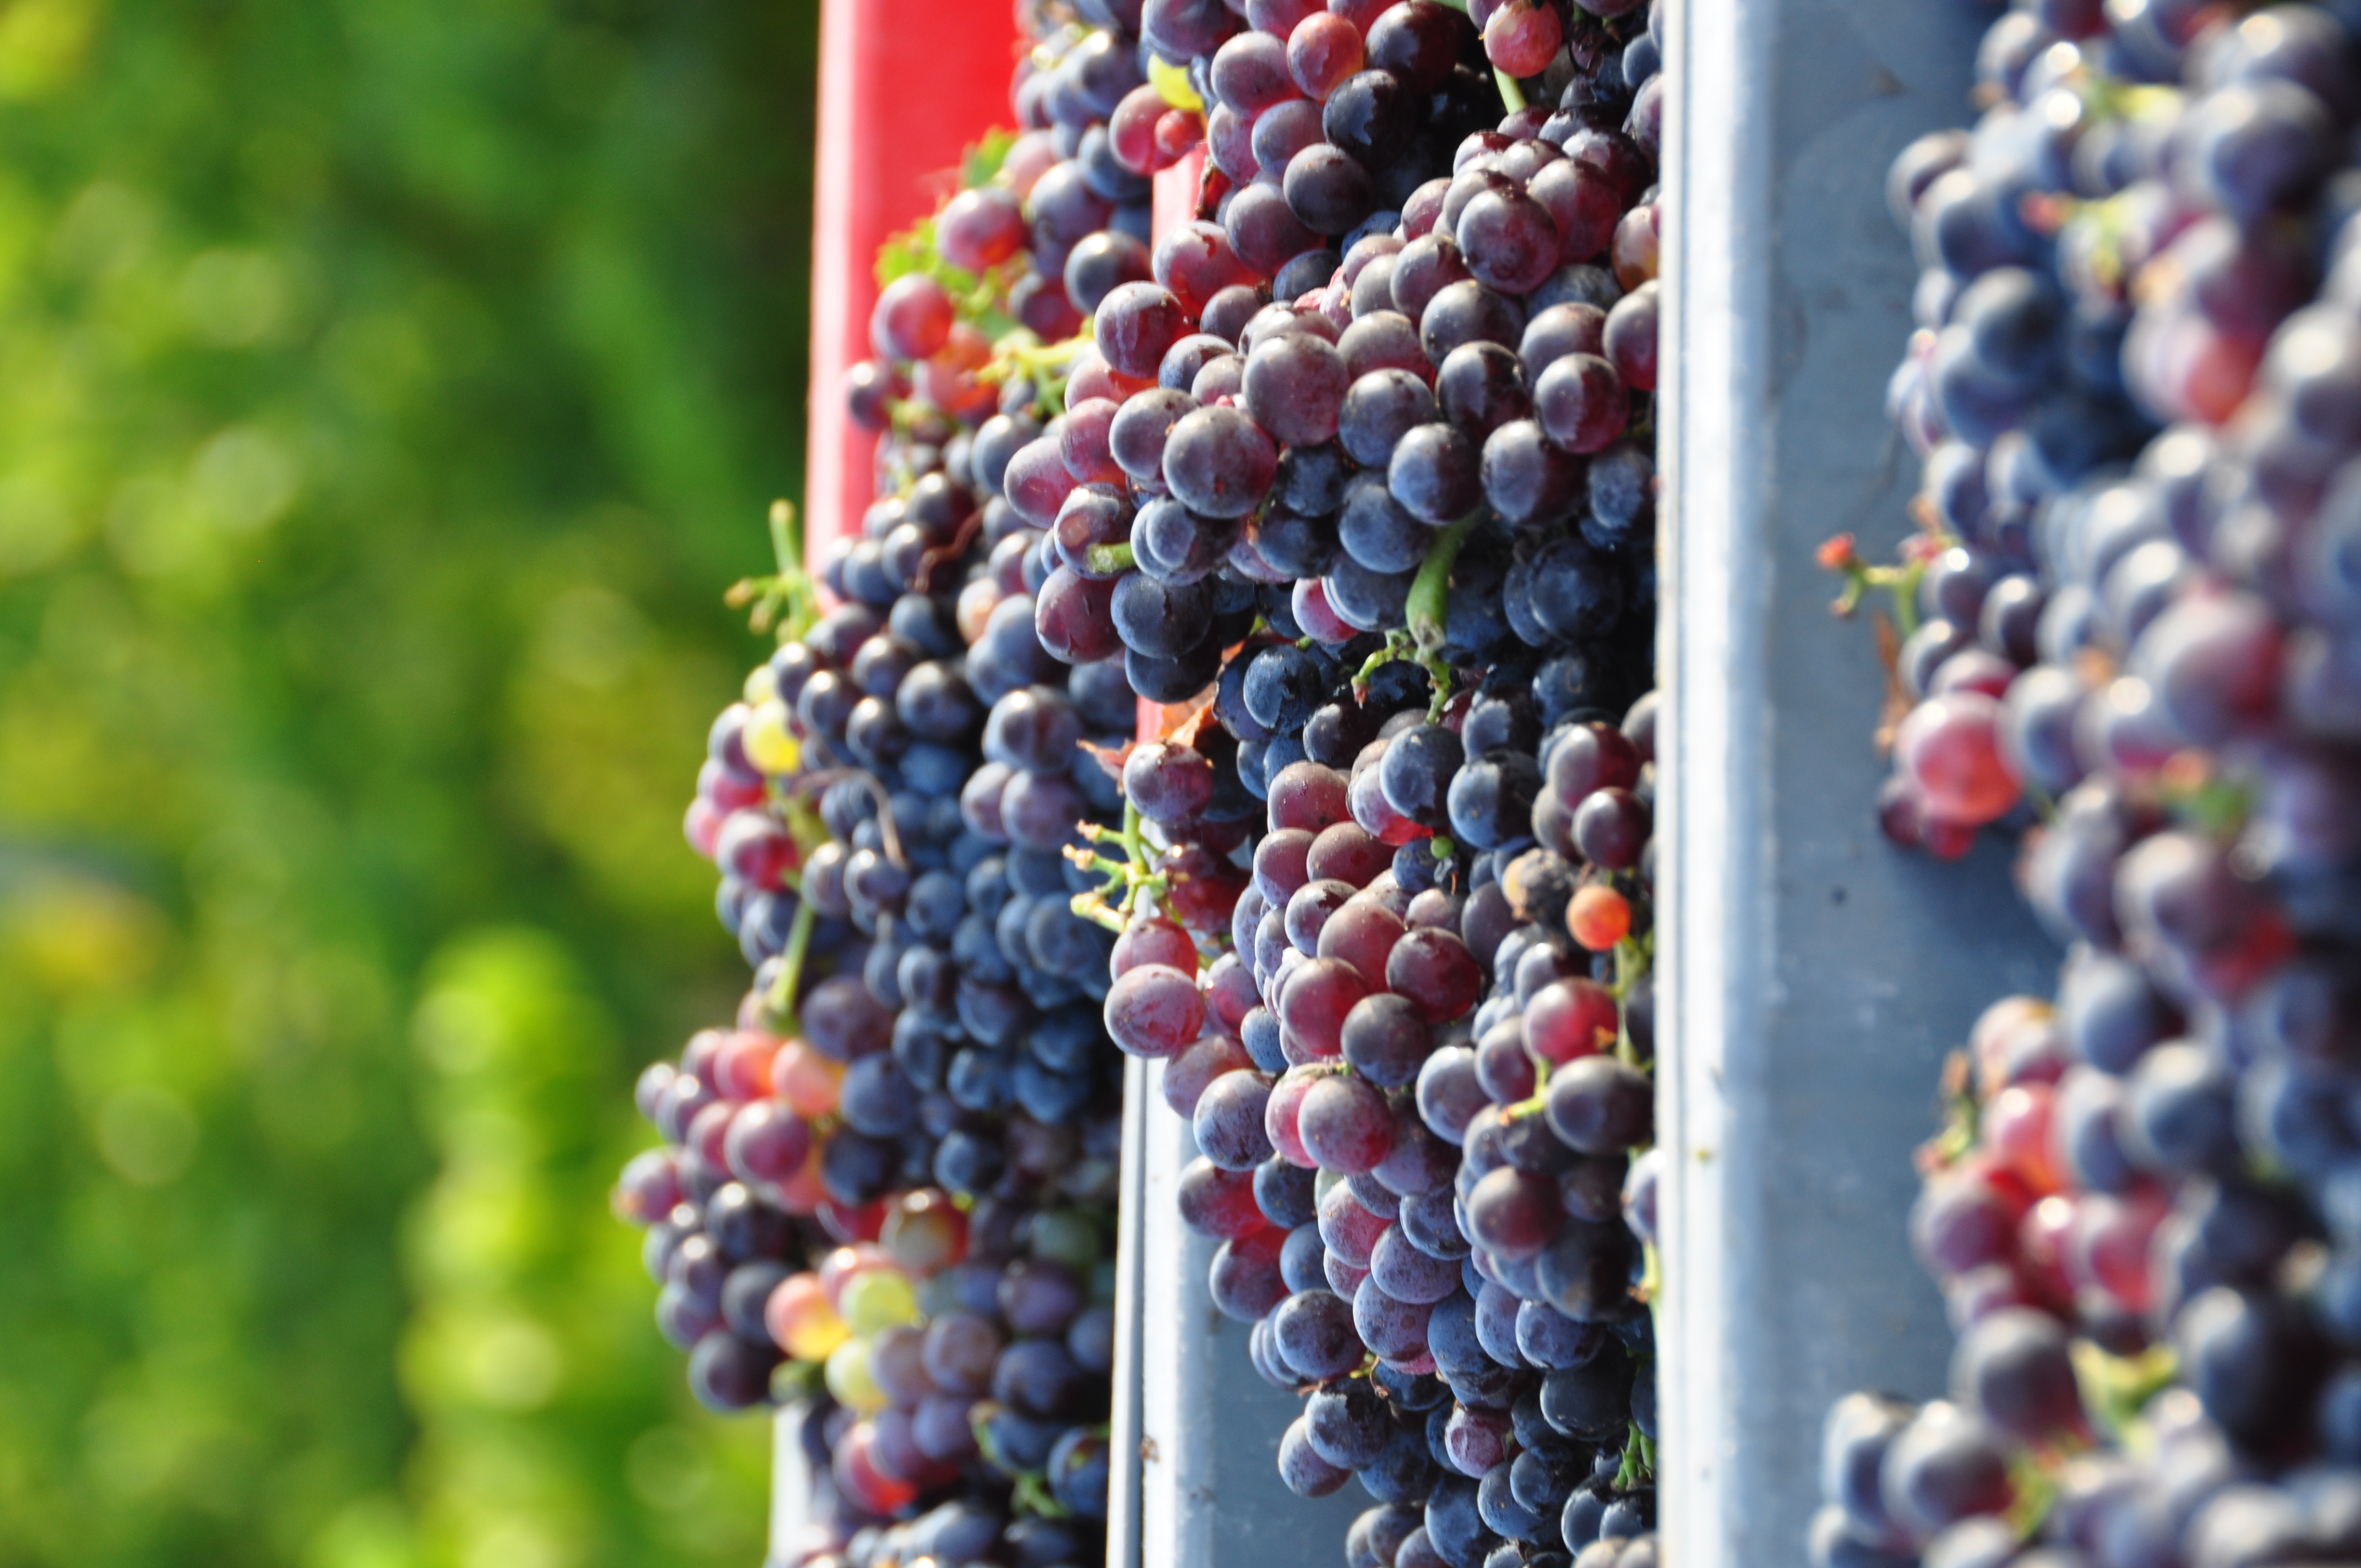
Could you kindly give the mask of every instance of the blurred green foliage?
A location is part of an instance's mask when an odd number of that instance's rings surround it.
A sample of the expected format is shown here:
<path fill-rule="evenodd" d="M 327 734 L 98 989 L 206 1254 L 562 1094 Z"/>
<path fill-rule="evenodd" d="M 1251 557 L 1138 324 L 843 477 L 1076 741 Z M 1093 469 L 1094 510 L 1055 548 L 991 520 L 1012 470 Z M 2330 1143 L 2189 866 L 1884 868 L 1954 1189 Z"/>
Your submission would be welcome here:
<path fill-rule="evenodd" d="M 0 0 L 0 1565 L 546 1568 L 760 1562 L 766 1431 L 697 1413 L 653 1325 L 634 1235 L 605 1216 L 602 1191 L 639 1136 L 628 1096 L 636 1066 L 730 1009 L 744 969 L 709 914 L 711 880 L 678 837 L 706 724 L 757 651 L 716 603 L 719 587 L 765 564 L 764 505 L 798 490 L 816 3 L 718 6 L 653 0 Z"/>

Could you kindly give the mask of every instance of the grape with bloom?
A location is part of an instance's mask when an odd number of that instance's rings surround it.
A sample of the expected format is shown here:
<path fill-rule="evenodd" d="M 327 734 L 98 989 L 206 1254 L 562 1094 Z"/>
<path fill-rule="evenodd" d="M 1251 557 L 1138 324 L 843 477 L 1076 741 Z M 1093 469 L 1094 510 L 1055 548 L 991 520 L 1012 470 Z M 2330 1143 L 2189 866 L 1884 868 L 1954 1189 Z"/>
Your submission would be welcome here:
<path fill-rule="evenodd" d="M 2351 1556 L 2361 1483 L 2361 1248 L 2346 1187 L 2361 1161 L 2348 1036 L 2361 953 L 2350 824 L 2361 820 L 2348 563 L 2349 470 L 2361 428 L 2329 411 L 2361 404 L 2347 134 L 2361 108 L 2361 18 L 2338 6 L 2043 5 L 2018 5 L 1992 25 L 1978 53 L 1980 122 L 1914 142 L 1894 165 L 1888 193 L 1925 266 L 1889 411 L 1922 462 L 1918 532 L 1894 565 L 1870 565 L 1849 537 L 1825 546 L 1821 563 L 1849 577 L 1843 609 L 1894 592 L 1894 764 L 1880 819 L 1896 842 L 1950 858 L 1989 834 L 2019 838 L 2018 885 L 2067 954 L 2054 996 L 2005 996 L 1980 1017 L 1945 1081 L 1950 1122 L 1926 1149 L 1909 1241 L 1944 1292 L 1958 1335 L 1949 1398 L 1916 1404 L 1858 1393 L 1828 1413 L 1812 1563 L 2223 1564 Z"/>

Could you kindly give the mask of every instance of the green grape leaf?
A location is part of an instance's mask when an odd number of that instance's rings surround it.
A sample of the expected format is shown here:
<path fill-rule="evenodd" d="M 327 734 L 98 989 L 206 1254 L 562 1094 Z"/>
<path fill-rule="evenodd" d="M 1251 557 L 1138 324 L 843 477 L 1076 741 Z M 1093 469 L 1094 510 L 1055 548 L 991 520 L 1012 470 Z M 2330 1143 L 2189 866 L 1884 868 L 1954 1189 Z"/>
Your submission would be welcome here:
<path fill-rule="evenodd" d="M 986 183 L 995 177 L 1017 137 L 1017 131 L 1003 127 L 987 132 L 983 139 L 970 147 L 962 156 L 961 172 L 962 189 L 972 189 Z"/>

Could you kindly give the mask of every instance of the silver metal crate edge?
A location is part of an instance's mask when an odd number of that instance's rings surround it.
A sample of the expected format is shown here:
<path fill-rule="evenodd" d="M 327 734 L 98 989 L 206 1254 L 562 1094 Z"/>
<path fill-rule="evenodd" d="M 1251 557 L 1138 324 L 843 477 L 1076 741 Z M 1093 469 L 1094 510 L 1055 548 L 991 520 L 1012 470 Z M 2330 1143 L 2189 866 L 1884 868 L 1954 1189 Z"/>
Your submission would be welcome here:
<path fill-rule="evenodd" d="M 1305 1568 L 1343 1561 L 1345 1534 L 1354 1516 L 1373 1504 L 1356 1483 L 1324 1499 L 1305 1500 L 1289 1492 L 1276 1473 L 1279 1437 L 1301 1409 L 1295 1395 L 1263 1382 L 1247 1359 L 1247 1326 L 1222 1316 L 1211 1303 L 1206 1278 L 1216 1244 L 1190 1233 L 1180 1222 L 1175 1198 L 1180 1173 L 1198 1153 L 1188 1124 L 1163 1104 L 1164 1063 L 1130 1063 L 1126 1075 L 1126 1171 L 1118 1246 L 1118 1301 L 1127 1283 L 1139 1308 L 1126 1339 L 1135 1359 L 1116 1365 L 1113 1447 L 1117 1463 L 1111 1499 L 1107 1568 Z"/>
<path fill-rule="evenodd" d="M 1760 713 L 1760 666 L 1737 655 L 1757 639 L 1762 563 L 1749 575 L 1736 556 L 1741 506 L 1760 507 L 1761 486 L 1739 479 L 1762 469 L 1761 425 L 1745 412 L 1760 406 L 1763 269 L 1738 265 L 1741 243 L 1759 246 L 1768 225 L 1763 146 L 1739 134 L 1763 112 L 1746 103 L 1763 8 L 1729 0 L 1695 0 L 1667 16 L 1664 221 L 1664 288 L 1675 307 L 1662 318 L 1659 467 L 1668 504 L 1660 530 L 1662 610 L 1657 676 L 1667 705 L 1659 773 L 1658 971 L 1664 1047 L 1658 1073 L 1659 1144 L 1668 1151 L 1660 1201 L 1664 1297 L 1659 1310 L 1661 1423 L 1659 1515 L 1667 1560 L 1694 1568 L 1740 1558 L 1719 1483 L 1734 1439 L 1725 1420 L 1733 1378 L 1720 1308 L 1726 1300 L 1724 1209 L 1716 1193 L 1728 1165 L 1729 1109 L 1722 1099 L 1723 1045 L 1756 984 L 1750 961 L 1763 947 L 1734 940 L 1731 927 L 1761 909 L 1756 863 L 1730 848 L 1761 841 L 1749 810 L 1759 799 L 1736 784 L 1760 761 L 1760 737 L 1736 729 Z M 1699 104 L 1722 106 L 1721 115 L 1696 115 Z"/>
<path fill-rule="evenodd" d="M 1816 1496 L 1818 1422 L 1829 1400 L 1849 1387 L 1880 1385 L 1923 1396 L 1941 1387 L 1950 1337 L 1939 1300 L 1909 1255 L 1904 1228 L 1916 1185 L 1910 1150 L 1932 1130 L 1938 1067 L 1984 1004 L 2011 990 L 2047 989 L 2057 959 L 2007 885 L 2007 846 L 1993 842 L 1956 866 L 1900 854 L 1879 839 L 1872 809 L 1883 765 L 1870 746 L 1883 684 L 1866 627 L 1832 624 L 1814 545 L 1844 530 L 1880 554 L 1904 532 L 1917 466 L 1883 418 L 1883 389 L 1911 330 L 1909 248 L 1883 210 L 1883 173 L 1894 154 L 1923 130 L 1964 122 L 1975 37 L 1991 15 L 1950 0 L 1680 0 L 1668 21 L 1675 88 L 1666 130 L 1666 378 L 1659 393 L 1666 513 L 1660 676 L 1667 703 L 1660 780 L 1660 1138 L 1665 1148 L 1662 1497 L 1667 1559 L 1685 1568 L 1799 1563 Z"/>

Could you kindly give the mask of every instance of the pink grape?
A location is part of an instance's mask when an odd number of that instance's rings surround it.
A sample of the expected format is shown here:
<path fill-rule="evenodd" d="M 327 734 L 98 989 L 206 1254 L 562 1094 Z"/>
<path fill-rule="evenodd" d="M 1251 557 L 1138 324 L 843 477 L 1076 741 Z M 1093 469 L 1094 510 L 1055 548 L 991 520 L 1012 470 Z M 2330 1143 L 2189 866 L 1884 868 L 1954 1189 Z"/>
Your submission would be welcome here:
<path fill-rule="evenodd" d="M 1323 582 L 1315 577 L 1297 580 L 1290 591 L 1291 610 L 1300 628 L 1316 641 L 1334 646 L 1349 641 L 1357 634 L 1356 629 L 1341 619 L 1330 605 Z"/>
<path fill-rule="evenodd" d="M 753 1185 L 785 1183 L 802 1168 L 812 1146 L 807 1126 L 783 1100 L 765 1099 L 750 1103 L 730 1124 L 723 1143 L 729 1170 L 740 1179 Z"/>
<path fill-rule="evenodd" d="M 1178 924 L 1160 916 L 1147 916 L 1134 921 L 1117 938 L 1110 960 L 1110 973 L 1119 976 L 1141 966 L 1154 964 L 1193 974 L 1197 967 L 1197 954 L 1193 940 Z"/>
<path fill-rule="evenodd" d="M 1097 663 L 1121 653 L 1123 646 L 1111 614 L 1114 581 L 1088 579 L 1061 564 L 1045 583 L 1035 609 L 1034 626 L 1042 646 L 1061 662 L 1075 664 Z"/>
<path fill-rule="evenodd" d="M 2132 1314 L 2147 1313 L 2155 1299 L 2151 1261 L 2154 1235 L 2169 1212 L 2166 1199 L 2150 1190 L 2122 1196 L 2090 1194 L 2078 1201 L 2073 1226 L 2062 1253 L 2068 1278 L 2081 1289 L 2099 1291 Z"/>
<path fill-rule="evenodd" d="M 1252 1177 L 1250 1173 L 1224 1170 L 1201 1156 L 1185 1167 L 1177 1184 L 1176 1201 L 1182 1223 L 1194 1233 L 1221 1240 L 1234 1240 L 1269 1228 L 1254 1199 Z"/>
<path fill-rule="evenodd" d="M 1373 989 L 1355 968 L 1336 958 L 1313 958 L 1290 980 L 1278 1003 L 1281 1022 L 1317 1058 L 1327 1058 L 1340 1056 L 1342 1023 L 1351 1008 Z M 1472 970 L 1473 959 L 1466 960 Z"/>
<path fill-rule="evenodd" d="M 1392 1222 L 1371 1212 L 1355 1197 L 1348 1183 L 1338 1182 L 1320 1200 L 1317 1223 L 1321 1238 L 1331 1253 L 1357 1266 L 1367 1266 L 1377 1241 Z"/>
<path fill-rule="evenodd" d="M 1225 1242 L 1216 1250 L 1208 1277 L 1209 1293 L 1217 1310 L 1237 1321 L 1253 1322 L 1276 1307 L 1289 1293 L 1278 1264 L 1285 1234 L 1273 1228 Z"/>
<path fill-rule="evenodd" d="M 1205 996 L 1209 1015 L 1215 1025 L 1235 1038 L 1240 1036 L 1246 1014 L 1260 1003 L 1250 970 L 1235 953 L 1224 953 L 1201 975 L 1200 986 Z"/>
<path fill-rule="evenodd" d="M 1239 1043 L 1222 1034 L 1212 1034 L 1195 1042 L 1169 1062 L 1163 1078 L 1162 1091 L 1166 1103 L 1177 1115 L 1192 1117 L 1201 1099 L 1211 1085 L 1254 1065 Z"/>
<path fill-rule="evenodd" d="M 1362 70 L 1366 57 L 1363 35 L 1347 18 L 1327 12 L 1316 12 L 1299 24 L 1288 38 L 1286 54 L 1289 72 L 1296 86 L 1312 100 L 1323 102 L 1347 78 Z"/>
<path fill-rule="evenodd" d="M 785 1043 L 774 1036 L 752 1030 L 732 1031 L 714 1057 L 710 1071 L 714 1086 L 727 1098 L 737 1101 L 752 1101 L 768 1093 L 774 1062 Z"/>
<path fill-rule="evenodd" d="M 1110 451 L 1110 430 L 1119 404 L 1111 399 L 1089 399 L 1071 410 L 1055 427 L 1059 432 L 1060 456 L 1068 470 L 1081 484 L 1125 485 L 1127 477 Z"/>
<path fill-rule="evenodd" d="M 1396 944 L 1386 963 L 1387 989 L 1408 998 L 1430 1023 L 1446 1022 L 1466 1012 L 1480 995 L 1483 981 L 1481 970 L 1459 937 L 1445 931 L 1426 929 L 1408 933 Z"/>
<path fill-rule="evenodd" d="M 1308 856 L 1314 835 L 1301 828 L 1281 828 L 1266 835 L 1255 848 L 1253 875 L 1256 887 L 1273 909 L 1283 910 L 1293 894 L 1309 881 Z"/>
<path fill-rule="evenodd" d="M 1303 1147 L 1299 1130 L 1299 1117 L 1303 1100 L 1320 1075 L 1308 1066 L 1293 1066 L 1275 1083 L 1265 1108 L 1265 1131 L 1279 1158 L 1303 1168 L 1312 1168 L 1316 1163 Z"/>
<path fill-rule="evenodd" d="M 950 201 L 936 217 L 935 229 L 938 250 L 950 265 L 970 272 L 982 272 L 1016 254 L 1025 245 L 1027 231 L 1020 199 L 1005 188 L 988 185 L 961 191 Z"/>
<path fill-rule="evenodd" d="M 1313 878 L 1339 880 L 1357 888 L 1367 886 L 1390 868 L 1393 857 L 1391 850 L 1351 820 L 1340 820 L 1319 830 L 1307 854 L 1307 872 Z"/>
<path fill-rule="evenodd" d="M 1373 991 L 1383 987 L 1389 958 L 1405 935 L 1405 924 L 1375 901 L 1357 897 L 1337 911 L 1320 931 L 1317 956 L 1348 964 Z"/>
<path fill-rule="evenodd" d="M 1130 91 L 1118 104 L 1107 124 L 1111 148 L 1118 163 L 1134 175 L 1148 175 L 1156 168 L 1156 134 L 1158 124 L 1169 107 L 1159 90 L 1150 83 L 1143 83 Z"/>
<path fill-rule="evenodd" d="M 1314 835 L 1348 818 L 1348 778 L 1335 770 L 1307 761 L 1301 761 L 1285 767 L 1270 783 L 1268 806 L 1269 826 L 1275 829 L 1301 829 Z"/>
<path fill-rule="evenodd" d="M 1204 1023 L 1204 1002 L 1191 976 L 1165 964 L 1145 964 L 1117 978 L 1109 990 L 1102 1014 L 1111 1038 L 1128 1054 L 1154 1059 L 1174 1056 L 1196 1039 Z"/>
<path fill-rule="evenodd" d="M 1920 704 L 1904 720 L 1895 735 L 1894 752 L 1898 762 L 1933 814 L 1946 820 L 1973 827 L 1993 821 L 2015 806 L 2022 790 L 2003 756 L 1998 729 L 2001 704 L 1980 693 L 1958 692 Z"/>
<path fill-rule="evenodd" d="M 1393 1115 L 1382 1093 L 1365 1080 L 1349 1074 L 1334 1074 L 1316 1082 L 1306 1095 L 1299 1115 L 1299 1132 L 1305 1149 L 1322 1168 L 1350 1175 L 1374 1169 L 1392 1149 L 1395 1134 Z"/>
<path fill-rule="evenodd" d="M 923 360 L 934 356 L 948 342 L 955 317 L 954 303 L 940 283 L 926 274 L 913 272 L 895 280 L 882 291 L 872 314 L 871 330 L 872 344 L 879 354 L 893 359 Z"/>

